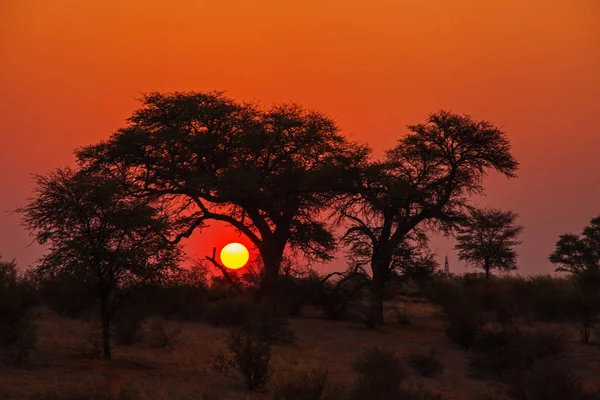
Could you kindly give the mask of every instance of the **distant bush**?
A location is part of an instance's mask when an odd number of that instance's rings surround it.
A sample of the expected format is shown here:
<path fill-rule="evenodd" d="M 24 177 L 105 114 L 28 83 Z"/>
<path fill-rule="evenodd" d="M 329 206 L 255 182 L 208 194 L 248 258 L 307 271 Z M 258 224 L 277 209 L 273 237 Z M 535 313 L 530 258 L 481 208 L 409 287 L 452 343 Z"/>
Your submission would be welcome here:
<path fill-rule="evenodd" d="M 13 262 L 3 262 L 0 258 L 0 359 L 6 362 L 19 364 L 27 359 L 37 340 L 37 327 L 35 323 L 32 308 L 35 303 L 32 298 L 27 283 L 17 274 L 17 265 Z"/>
<path fill-rule="evenodd" d="M 395 399 L 399 398 L 400 385 L 405 378 L 406 374 L 404 367 L 400 358 L 392 352 L 376 348 L 372 348 L 367 350 L 354 361 L 353 366 L 354 371 L 358 373 L 358 378 L 355 384 L 350 397 L 352 400 L 365 399 Z"/>
<path fill-rule="evenodd" d="M 555 331 L 525 332 L 514 327 L 502 327 L 497 329 L 487 329 L 480 332 L 472 348 L 472 356 L 469 364 L 473 372 L 502 379 L 516 371 L 523 371 L 529 369 L 539 360 L 564 354 L 566 350 L 566 338 L 561 332 Z"/>
<path fill-rule="evenodd" d="M 92 330 L 88 332 L 84 340 L 81 345 L 76 348 L 76 352 L 75 356 L 85 358 L 92 358 L 97 359 L 101 358 L 102 352 L 103 352 L 102 343 L 101 331 L 97 328 Z"/>
<path fill-rule="evenodd" d="M 247 320 L 243 327 L 247 332 L 255 334 L 262 340 L 271 344 L 290 344 L 294 343 L 296 338 L 294 332 L 290 329 L 287 315 L 285 307 L 279 308 L 277 304 L 267 303 L 259 306 L 249 320 Z"/>
<path fill-rule="evenodd" d="M 331 383 L 329 377 L 328 372 L 326 368 L 316 368 L 311 370 L 298 372 L 286 380 L 275 385 L 274 392 L 274 400 L 331 400 L 342 399 L 342 393 L 339 386 Z"/>
<path fill-rule="evenodd" d="M 409 365 L 422 376 L 427 377 L 432 377 L 436 375 L 440 374 L 444 371 L 444 367 L 437 358 L 436 352 L 432 350 L 428 353 L 413 353 L 409 355 L 408 360 Z"/>
<path fill-rule="evenodd" d="M 461 347 L 467 349 L 471 347 L 477 335 L 484 325 L 484 319 L 480 304 L 469 296 L 468 291 L 464 290 L 456 293 L 456 297 L 442 307 L 446 317 L 446 326 L 445 333 L 448 338 Z"/>
<path fill-rule="evenodd" d="M 240 298 L 238 299 L 224 299 L 209 303 L 206 308 L 204 316 L 204 320 L 209 324 L 216 327 L 223 327 L 227 328 L 234 327 L 239 327 L 246 324 L 251 315 L 254 315 L 256 309 L 256 305 L 251 300 Z"/>
<path fill-rule="evenodd" d="M 145 320 L 141 314 L 142 313 L 132 311 L 122 313 L 117 317 L 113 326 L 113 337 L 117 345 L 122 345 L 129 346 L 141 341 L 143 336 L 142 331 Z"/>
<path fill-rule="evenodd" d="M 150 326 L 149 334 L 150 344 L 154 347 L 164 349 L 172 349 L 178 341 L 183 330 L 182 326 L 171 326 L 163 321 L 154 321 Z"/>
<path fill-rule="evenodd" d="M 514 375 L 509 384 L 509 395 L 511 399 L 518 400 L 548 400 L 552 399 L 569 400 L 596 400 L 600 399 L 600 392 L 593 393 L 585 390 L 575 375 L 564 366 L 557 363 L 540 363 L 530 370 L 524 373 Z"/>
<path fill-rule="evenodd" d="M 227 375 L 236 372 L 240 375 L 248 390 L 255 390 L 264 388 L 272 373 L 270 365 L 271 355 L 271 351 L 270 344 L 247 332 L 231 331 L 227 339 L 227 344 L 231 354 L 231 358 L 219 353 L 212 368 Z"/>

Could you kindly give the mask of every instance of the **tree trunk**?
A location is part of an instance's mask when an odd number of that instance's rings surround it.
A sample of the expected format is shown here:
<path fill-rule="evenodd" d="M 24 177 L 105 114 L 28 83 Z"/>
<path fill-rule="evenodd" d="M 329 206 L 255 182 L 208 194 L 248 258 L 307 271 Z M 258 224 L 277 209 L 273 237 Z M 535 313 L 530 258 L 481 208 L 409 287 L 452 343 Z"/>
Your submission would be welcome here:
<path fill-rule="evenodd" d="M 490 267 L 488 263 L 487 262 L 484 264 L 485 276 L 486 281 L 489 280 L 490 272 Z"/>
<path fill-rule="evenodd" d="M 370 289 L 370 311 L 367 323 L 367 327 L 371 329 L 376 328 L 384 324 L 383 311 L 383 299 L 385 284 L 387 279 L 388 271 L 391 260 L 385 253 L 375 250 L 373 254 L 371 262 L 372 278 Z"/>
<path fill-rule="evenodd" d="M 383 295 L 385 282 L 382 278 L 379 273 L 374 272 L 373 277 L 370 288 L 370 310 L 369 317 L 367 323 L 367 328 L 372 329 L 379 327 L 384 324 L 383 315 Z"/>
<path fill-rule="evenodd" d="M 280 243 L 270 243 L 266 240 L 265 245 L 261 251 L 261 256 L 263 261 L 264 271 L 263 279 L 261 283 L 261 287 L 259 289 L 259 298 L 272 297 L 276 296 L 278 293 L 279 279 L 279 274 L 285 246 L 285 242 L 282 246 Z"/>
<path fill-rule="evenodd" d="M 111 359 L 111 348 L 110 344 L 111 340 L 110 329 L 110 325 L 111 319 L 107 304 L 107 299 L 103 297 L 101 299 L 101 309 L 102 331 L 102 335 L 103 357 L 106 361 Z"/>

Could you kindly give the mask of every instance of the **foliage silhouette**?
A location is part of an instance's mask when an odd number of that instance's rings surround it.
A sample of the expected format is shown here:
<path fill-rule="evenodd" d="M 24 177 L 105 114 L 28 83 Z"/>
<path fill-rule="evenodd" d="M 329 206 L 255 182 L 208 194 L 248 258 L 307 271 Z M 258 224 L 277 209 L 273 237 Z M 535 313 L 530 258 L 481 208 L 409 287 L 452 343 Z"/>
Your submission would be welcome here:
<path fill-rule="evenodd" d="M 170 239 L 176 242 L 212 220 L 225 222 L 250 239 L 260 253 L 265 270 L 262 292 L 272 292 L 277 284 L 284 251 L 290 246 L 312 259 L 329 260 L 335 244 L 334 237 L 319 216 L 331 203 L 335 196 L 346 190 L 348 182 L 368 153 L 367 148 L 350 142 L 341 135 L 333 121 L 320 113 L 303 109 L 299 105 L 289 104 L 263 109 L 253 105 L 239 103 L 219 93 L 191 93 L 153 93 L 144 97 L 141 106 L 129 120 L 130 125 L 118 131 L 108 140 L 96 145 L 80 149 L 77 154 L 79 162 L 83 167 L 103 170 L 113 174 L 126 174 L 137 195 L 161 199 L 169 203 L 178 219 L 176 223 L 177 231 Z"/>
<path fill-rule="evenodd" d="M 423 237 L 423 230 L 426 226 L 447 231 L 457 224 L 466 205 L 469 195 L 483 192 L 482 180 L 490 169 L 509 177 L 514 177 L 518 164 L 510 152 L 510 145 L 505 133 L 486 121 L 476 121 L 469 116 L 440 111 L 430 116 L 426 123 L 408 127 L 409 133 L 393 148 L 388 150 L 383 160 L 374 162 L 363 169 L 362 180 L 351 195 L 346 197 L 339 206 L 339 217 L 351 224 L 344 237 L 352 255 L 367 258 L 372 270 L 370 326 L 374 327 L 383 324 L 383 288 L 394 270 L 401 264 L 407 243 Z"/>
<path fill-rule="evenodd" d="M 169 233 L 170 225 L 163 213 L 148 199 L 131 196 L 122 188 L 123 182 L 106 175 L 87 171 L 76 171 L 67 168 L 57 170 L 46 176 L 36 176 L 35 198 L 17 211 L 24 215 L 23 222 L 40 244 L 48 246 L 48 251 L 41 260 L 36 272 L 41 276 L 52 277 L 64 274 L 73 276 L 83 285 L 93 288 L 100 304 L 100 317 L 102 325 L 103 355 L 105 359 L 111 359 L 110 330 L 114 315 L 128 297 L 146 283 L 157 280 L 171 270 L 176 269 L 180 256 L 180 248 L 165 241 L 162 237 Z"/>
<path fill-rule="evenodd" d="M 523 228 L 515 224 L 517 216 L 514 212 L 497 209 L 485 208 L 484 209 L 470 208 L 468 217 L 458 224 L 456 238 L 458 243 L 455 247 L 458 252 L 459 260 L 464 261 L 476 267 L 483 268 L 487 280 L 492 269 L 507 271 L 516 270 L 516 251 L 512 248 L 520 243 L 517 239 Z"/>

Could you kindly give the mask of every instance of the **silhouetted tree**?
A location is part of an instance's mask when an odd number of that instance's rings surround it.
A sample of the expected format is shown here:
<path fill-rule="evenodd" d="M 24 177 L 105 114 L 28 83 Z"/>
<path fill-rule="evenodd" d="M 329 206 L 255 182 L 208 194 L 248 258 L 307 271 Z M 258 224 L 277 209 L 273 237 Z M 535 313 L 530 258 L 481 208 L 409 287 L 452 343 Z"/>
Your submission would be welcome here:
<path fill-rule="evenodd" d="M 569 234 L 561 235 L 554 250 L 548 258 L 554 264 L 558 264 L 556 271 L 573 274 L 576 291 L 572 305 L 581 325 L 581 338 L 584 343 L 588 343 L 590 330 L 600 311 L 600 216 L 592 219 L 584 229 L 581 235 Z"/>
<path fill-rule="evenodd" d="M 552 254 L 548 257 L 553 264 L 558 264 L 556 271 L 569 273 L 578 275 L 591 270 L 600 270 L 600 216 L 591 220 L 589 224 L 584 229 L 581 235 L 569 234 L 565 234 L 561 235 Z"/>
<path fill-rule="evenodd" d="M 176 268 L 180 257 L 180 248 L 164 240 L 164 236 L 170 233 L 170 224 L 164 213 L 148 199 L 130 196 L 124 188 L 122 182 L 108 176 L 88 171 L 76 171 L 67 168 L 57 170 L 45 176 L 36 176 L 35 197 L 17 211 L 24 214 L 23 220 L 26 227 L 33 232 L 37 241 L 49 248 L 37 268 L 38 275 L 52 277 L 67 274 L 73 276 L 85 286 L 93 288 L 100 304 L 100 314 L 102 326 L 103 356 L 106 360 L 111 358 L 110 329 L 113 316 L 125 300 L 137 289 L 151 281 L 160 279 L 165 273 Z"/>
<path fill-rule="evenodd" d="M 114 134 L 108 141 L 78 151 L 79 162 L 89 167 L 103 168 L 115 173 L 126 173 L 136 186 L 137 194 L 167 199 L 181 217 L 178 222 L 181 229 L 171 240 L 176 241 L 205 226 L 206 221 L 215 220 L 225 222 L 249 238 L 259 251 L 265 269 L 263 290 L 276 285 L 284 250 L 289 246 L 300 251 L 310 258 L 328 260 L 335 243 L 333 236 L 319 217 L 339 192 L 343 190 L 353 168 L 365 158 L 367 149 L 348 142 L 339 132 L 333 121 L 318 112 L 305 110 L 296 105 L 281 105 L 265 110 L 249 104 L 241 104 L 219 93 L 155 93 L 144 97 L 142 107 L 129 119 L 130 125 Z"/>
<path fill-rule="evenodd" d="M 409 133 L 399 141 L 397 145 L 386 153 L 384 159 L 364 168 L 361 185 L 355 189 L 354 194 L 345 199 L 339 207 L 340 215 L 351 224 L 345 237 L 356 240 L 361 239 L 366 243 L 372 271 L 370 326 L 380 325 L 383 321 L 383 289 L 394 267 L 394 258 L 398 248 L 412 235 L 426 227 L 446 230 L 453 226 L 466 205 L 468 196 L 483 191 L 482 181 L 488 170 L 494 170 L 508 177 L 514 177 L 519 164 L 510 153 L 510 144 L 504 132 L 485 121 L 475 121 L 470 117 L 441 111 L 430 116 L 426 123 L 408 127 Z"/>
<path fill-rule="evenodd" d="M 484 270 L 486 279 L 489 279 L 490 271 L 494 269 L 508 271 L 517 269 L 516 260 L 517 255 L 514 249 L 520 243 L 517 239 L 523 228 L 515 223 L 517 215 L 511 211 L 489 208 L 480 209 L 470 208 L 468 216 L 458 224 L 456 237 L 457 243 L 455 248 L 458 252 L 459 260 L 464 261 L 473 266 Z"/>

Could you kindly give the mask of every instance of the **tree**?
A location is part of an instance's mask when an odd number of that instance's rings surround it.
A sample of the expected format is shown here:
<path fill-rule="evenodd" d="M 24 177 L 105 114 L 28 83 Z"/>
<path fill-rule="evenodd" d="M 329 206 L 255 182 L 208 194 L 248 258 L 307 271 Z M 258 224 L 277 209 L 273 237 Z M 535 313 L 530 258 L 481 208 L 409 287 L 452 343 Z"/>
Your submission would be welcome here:
<path fill-rule="evenodd" d="M 600 216 L 592 219 L 589 224 L 585 227 L 581 235 L 569 234 L 565 234 L 561 235 L 552 254 L 548 257 L 553 264 L 558 264 L 556 271 L 579 275 L 596 270 L 600 270 Z"/>
<path fill-rule="evenodd" d="M 519 164 L 510 153 L 510 145 L 505 133 L 486 121 L 476 121 L 468 116 L 441 111 L 430 116 L 426 123 L 408 127 L 409 133 L 399 141 L 397 145 L 386 153 L 383 160 L 371 162 L 363 171 L 360 183 L 338 206 L 339 217 L 350 224 L 346 234 L 346 240 L 364 242 L 363 250 L 369 258 L 372 272 L 372 282 L 370 288 L 370 309 L 369 326 L 374 327 L 383 323 L 383 289 L 394 268 L 394 260 L 399 248 L 413 237 L 421 235 L 427 227 L 446 231 L 455 226 L 466 205 L 469 195 L 483 192 L 482 182 L 488 171 L 493 170 L 508 177 L 514 177 Z"/>
<path fill-rule="evenodd" d="M 517 239 L 523 228 L 515 223 L 517 215 L 511 211 L 489 208 L 480 209 L 470 208 L 468 216 L 458 224 L 456 237 L 457 243 L 455 248 L 458 252 L 459 260 L 464 261 L 473 266 L 485 270 L 485 278 L 489 280 L 490 270 L 495 269 L 506 271 L 517 270 L 516 255 L 514 247 L 520 243 Z"/>
<path fill-rule="evenodd" d="M 177 222 L 180 229 L 171 240 L 175 242 L 204 227 L 211 220 L 225 222 L 250 239 L 260 253 L 265 270 L 262 288 L 267 292 L 276 285 L 285 247 L 296 249 L 311 259 L 329 260 L 335 244 L 334 237 L 319 217 L 339 192 L 343 191 L 352 173 L 365 157 L 369 150 L 345 140 L 332 120 L 318 112 L 305 110 L 296 105 L 282 105 L 264 109 L 248 104 L 241 104 L 219 93 L 153 93 L 143 98 L 142 105 L 129 120 L 130 125 L 100 144 L 82 149 L 78 153 L 79 162 L 87 167 L 103 169 L 112 173 L 126 173 L 134 184 L 138 195 L 156 197 L 168 200 L 179 218 Z"/>
<path fill-rule="evenodd" d="M 23 224 L 33 233 L 37 242 L 48 247 L 48 251 L 40 261 L 37 272 L 41 277 L 72 276 L 83 285 L 92 288 L 100 303 L 100 316 L 102 327 L 103 358 L 111 359 L 110 334 L 111 323 L 115 313 L 133 292 L 148 282 L 158 280 L 168 272 L 176 269 L 180 258 L 180 248 L 166 241 L 164 237 L 169 235 L 171 227 L 166 215 L 158 205 L 146 198 L 139 198 L 128 195 L 121 181 L 106 175 L 83 170 L 77 171 L 66 168 L 57 170 L 45 176 L 36 176 L 35 197 L 29 200 L 28 204 L 16 211 L 23 213 Z"/>
<path fill-rule="evenodd" d="M 596 322 L 597 316 L 600 311 L 600 216 L 592 219 L 584 229 L 581 235 L 569 234 L 561 235 L 554 250 L 549 257 L 550 262 L 558 265 L 555 271 L 568 273 L 573 276 L 576 290 L 572 303 L 573 310 L 581 324 L 581 337 L 583 342 L 587 343 L 592 325 Z"/>

